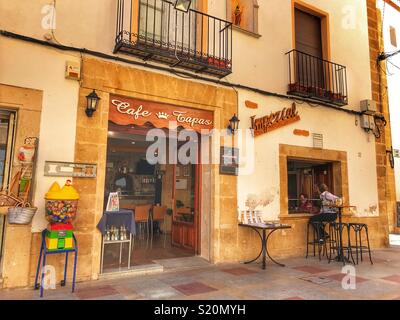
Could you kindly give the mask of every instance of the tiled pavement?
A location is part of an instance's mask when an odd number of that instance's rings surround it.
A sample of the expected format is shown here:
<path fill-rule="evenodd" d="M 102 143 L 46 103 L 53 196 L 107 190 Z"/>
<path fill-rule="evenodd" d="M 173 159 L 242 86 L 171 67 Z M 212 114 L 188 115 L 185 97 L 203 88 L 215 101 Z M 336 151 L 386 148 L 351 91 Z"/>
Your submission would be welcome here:
<path fill-rule="evenodd" d="M 70 288 L 61 288 L 46 291 L 44 299 L 114 299 L 198 299 L 215 300 L 260 299 L 283 300 L 303 300 L 316 299 L 325 300 L 336 299 L 340 300 L 359 299 L 400 299 L 400 249 L 391 248 L 373 251 L 374 265 L 370 264 L 367 258 L 356 267 L 356 288 L 352 290 L 346 290 L 342 288 L 342 265 L 335 262 L 329 264 L 325 259 L 321 261 L 314 257 L 307 259 L 303 257 L 291 258 L 283 261 L 286 265 L 285 269 L 268 262 L 266 270 L 261 270 L 260 264 L 244 265 L 240 264 L 208 265 L 198 258 L 197 264 L 192 260 L 177 260 L 170 262 L 174 266 L 178 266 L 181 262 L 183 268 L 177 269 L 167 268 L 168 272 L 144 276 L 133 276 L 114 279 L 78 283 L 75 294 L 70 293 Z M 0 299 L 39 299 L 39 292 L 31 289 L 21 290 L 0 290 Z"/>

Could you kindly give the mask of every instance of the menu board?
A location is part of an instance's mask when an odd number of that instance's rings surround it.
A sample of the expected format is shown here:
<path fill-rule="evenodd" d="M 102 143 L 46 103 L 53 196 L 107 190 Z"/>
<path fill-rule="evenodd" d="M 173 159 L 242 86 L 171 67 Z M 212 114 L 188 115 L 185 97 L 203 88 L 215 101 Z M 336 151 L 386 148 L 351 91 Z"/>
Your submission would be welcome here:
<path fill-rule="evenodd" d="M 243 224 L 259 224 L 264 222 L 262 216 L 262 212 L 258 211 L 250 210 L 246 210 L 248 211 L 241 211 L 239 217 L 239 222 Z"/>
<path fill-rule="evenodd" d="M 109 194 L 106 211 L 111 212 L 115 212 L 119 211 L 119 197 L 118 192 L 112 192 Z"/>

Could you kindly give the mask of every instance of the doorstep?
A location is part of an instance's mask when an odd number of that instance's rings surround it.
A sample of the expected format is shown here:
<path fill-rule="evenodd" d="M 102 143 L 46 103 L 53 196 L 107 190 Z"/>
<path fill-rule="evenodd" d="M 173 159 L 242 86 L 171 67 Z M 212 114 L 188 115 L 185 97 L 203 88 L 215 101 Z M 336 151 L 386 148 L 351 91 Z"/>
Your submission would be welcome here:
<path fill-rule="evenodd" d="M 389 245 L 395 247 L 400 247 L 400 234 L 389 234 Z"/>
<path fill-rule="evenodd" d="M 157 273 L 161 273 L 164 271 L 164 267 L 162 265 L 156 264 L 153 264 L 149 265 L 144 265 L 131 267 L 129 270 L 111 272 L 107 272 L 99 275 L 99 279 L 112 279 L 124 277 L 139 276 L 152 274 Z"/>

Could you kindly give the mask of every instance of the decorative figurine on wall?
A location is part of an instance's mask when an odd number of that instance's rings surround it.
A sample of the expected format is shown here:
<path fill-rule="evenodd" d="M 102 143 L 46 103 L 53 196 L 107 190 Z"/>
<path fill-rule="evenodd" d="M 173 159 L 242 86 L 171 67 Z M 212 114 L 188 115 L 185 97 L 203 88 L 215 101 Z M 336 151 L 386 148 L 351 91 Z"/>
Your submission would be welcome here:
<path fill-rule="evenodd" d="M 242 18 L 242 11 L 239 6 L 239 3 L 236 7 L 235 11 L 234 12 L 234 23 L 236 26 L 240 26 Z"/>

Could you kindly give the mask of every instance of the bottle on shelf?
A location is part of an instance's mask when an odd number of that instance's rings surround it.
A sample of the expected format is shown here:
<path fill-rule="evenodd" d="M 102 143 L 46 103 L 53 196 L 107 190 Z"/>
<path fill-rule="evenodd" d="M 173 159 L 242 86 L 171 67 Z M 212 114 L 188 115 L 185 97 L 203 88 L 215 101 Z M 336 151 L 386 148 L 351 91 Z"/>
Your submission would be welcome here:
<path fill-rule="evenodd" d="M 115 237 L 115 230 L 113 225 L 111 228 L 111 241 L 115 241 L 116 240 Z"/>
<path fill-rule="evenodd" d="M 115 240 L 118 241 L 120 240 L 120 235 L 119 230 L 116 226 L 115 229 Z"/>
<path fill-rule="evenodd" d="M 119 229 L 119 239 L 120 241 L 124 241 L 125 239 L 124 238 L 123 227 L 122 225 Z"/>
<path fill-rule="evenodd" d="M 106 232 L 105 240 L 107 241 L 110 241 L 111 240 L 111 236 L 110 229 L 107 225 Z"/>
<path fill-rule="evenodd" d="M 125 226 L 123 226 L 123 230 L 124 240 L 127 240 L 128 239 L 127 234 L 127 230 Z"/>

